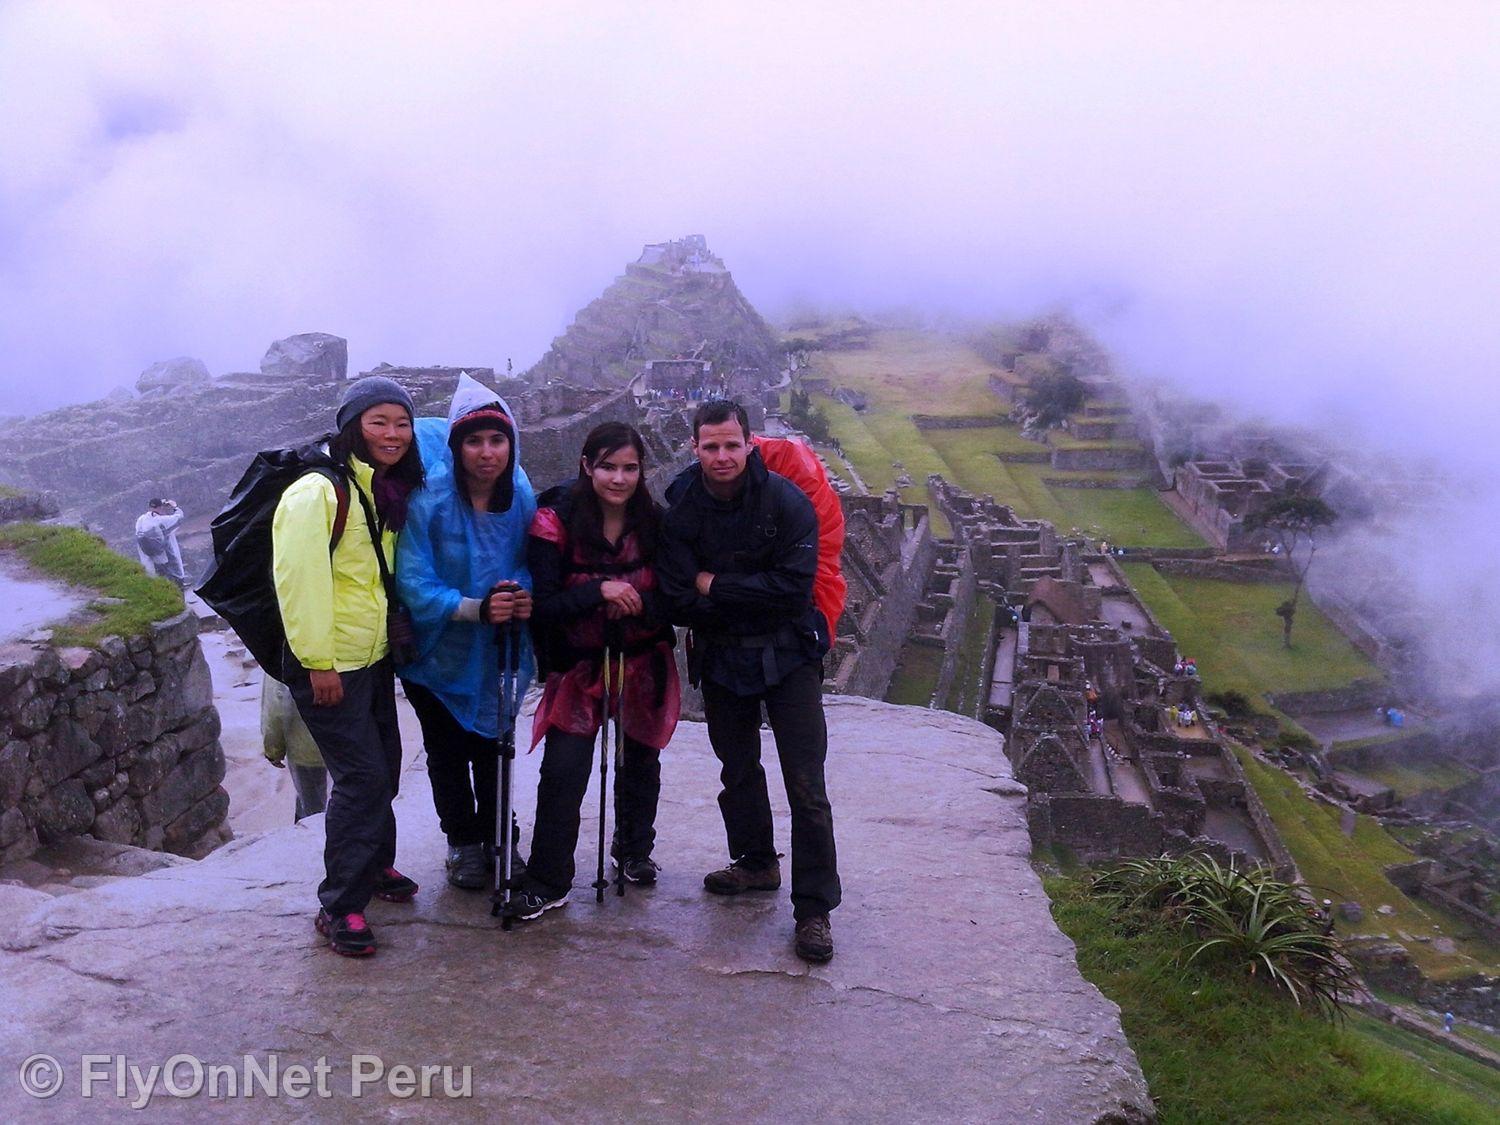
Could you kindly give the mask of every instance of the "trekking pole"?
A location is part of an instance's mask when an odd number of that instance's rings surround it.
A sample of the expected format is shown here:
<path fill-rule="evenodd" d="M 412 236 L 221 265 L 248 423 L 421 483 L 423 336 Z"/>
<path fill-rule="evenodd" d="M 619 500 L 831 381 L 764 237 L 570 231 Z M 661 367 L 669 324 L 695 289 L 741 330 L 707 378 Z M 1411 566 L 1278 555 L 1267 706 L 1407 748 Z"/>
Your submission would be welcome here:
<path fill-rule="evenodd" d="M 498 747 L 499 765 L 494 854 L 496 862 L 495 889 L 492 899 L 492 916 L 500 916 L 502 930 L 511 931 L 513 923 L 508 908 L 514 886 L 512 825 L 514 817 L 513 802 L 513 767 L 515 752 L 515 725 L 520 706 L 519 692 L 521 635 L 519 622 L 514 619 L 497 629 L 499 642 L 500 686 Z"/>
<path fill-rule="evenodd" d="M 624 758 L 624 742 L 623 719 L 625 676 L 625 654 L 622 644 L 618 653 L 618 673 L 615 680 L 616 693 L 615 750 L 616 788 L 620 786 L 623 774 Z M 617 865 L 615 881 L 616 895 L 623 897 L 625 893 L 625 857 L 623 852 L 617 858 Z M 616 822 L 616 833 L 620 833 L 620 828 L 617 809 Z M 621 841 L 622 849 L 625 842 Z"/>
<path fill-rule="evenodd" d="M 596 891 L 596 903 L 603 904 L 604 890 L 608 885 L 604 872 L 605 842 L 605 822 L 606 818 L 609 745 L 609 707 L 611 676 L 612 650 L 607 643 L 603 655 L 602 682 L 602 704 L 599 782 L 600 780 L 597 873 L 593 886 Z"/>

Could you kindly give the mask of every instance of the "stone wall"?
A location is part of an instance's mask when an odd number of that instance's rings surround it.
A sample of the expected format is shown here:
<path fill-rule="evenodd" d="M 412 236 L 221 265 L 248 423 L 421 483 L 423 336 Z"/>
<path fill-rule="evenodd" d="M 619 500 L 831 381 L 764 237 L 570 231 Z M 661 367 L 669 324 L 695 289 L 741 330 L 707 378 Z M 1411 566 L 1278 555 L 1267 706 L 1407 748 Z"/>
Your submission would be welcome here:
<path fill-rule="evenodd" d="M 846 520 L 846 540 L 842 565 L 852 596 L 864 599 L 855 614 L 848 611 L 839 626 L 842 642 L 852 631 L 852 642 L 825 683 L 825 691 L 883 699 L 899 659 L 902 646 L 912 633 L 917 609 L 937 555 L 926 508 L 903 505 L 891 498 L 842 497 Z"/>
<path fill-rule="evenodd" d="M 1384 680 L 1362 679 L 1340 688 L 1318 691 L 1269 693 L 1267 698 L 1274 706 L 1292 716 L 1333 712 L 1376 707 L 1389 702 L 1390 687 Z"/>
<path fill-rule="evenodd" d="M 1425 978 L 1404 947 L 1391 941 L 1371 944 L 1357 943 L 1346 948 L 1350 958 L 1358 967 L 1367 984 L 1416 1001 L 1436 1011 L 1451 1011 L 1460 1019 L 1494 1026 L 1500 1023 L 1500 978 L 1480 974 L 1441 980 Z"/>
<path fill-rule="evenodd" d="M 198 641 L 196 617 L 186 612 L 152 627 L 149 635 L 128 638 L 108 637 L 96 648 L 46 649 L 28 659 L 0 666 L 0 864 L 25 858 L 43 844 L 76 834 L 188 855 L 206 851 L 218 843 L 230 799 L 221 784 L 225 767 L 209 670 Z"/>
<path fill-rule="evenodd" d="M 1051 456 L 1051 468 L 1058 470 L 1077 470 L 1108 471 L 1142 469 L 1150 465 L 1150 456 L 1148 451 L 1141 447 L 1123 447 L 1119 448 L 1062 448 L 1054 449 Z"/>
<path fill-rule="evenodd" d="M 980 415 L 939 415 L 915 414 L 911 415 L 911 421 L 920 430 L 950 430 L 980 428 L 992 428 L 1000 425 L 1007 420 L 1004 414 L 995 413 Z"/>
<path fill-rule="evenodd" d="M 1162 558 L 1153 560 L 1153 566 L 1159 573 L 1244 583 L 1279 583 L 1293 580 L 1295 576 L 1290 571 L 1290 564 L 1280 558 L 1232 563 L 1208 559 L 1180 559 Z"/>
<path fill-rule="evenodd" d="M 976 595 L 976 576 L 967 550 L 960 550 L 958 557 L 958 573 L 950 585 L 952 603 L 940 631 L 944 641 L 944 655 L 931 699 L 939 701 L 947 699 L 959 666 L 965 634 L 974 610 Z"/>

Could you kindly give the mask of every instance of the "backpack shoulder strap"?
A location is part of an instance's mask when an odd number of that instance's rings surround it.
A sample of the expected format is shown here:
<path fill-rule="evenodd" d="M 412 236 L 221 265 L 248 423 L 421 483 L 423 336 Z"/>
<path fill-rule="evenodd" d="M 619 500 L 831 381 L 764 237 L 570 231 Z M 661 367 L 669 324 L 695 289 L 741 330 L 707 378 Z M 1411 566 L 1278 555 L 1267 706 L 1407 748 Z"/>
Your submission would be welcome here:
<path fill-rule="evenodd" d="M 332 467 L 320 466 L 313 471 L 325 476 L 333 486 L 336 500 L 336 510 L 330 537 L 329 550 L 331 555 L 336 548 L 346 529 L 350 503 L 349 485 L 345 475 Z"/>
<path fill-rule="evenodd" d="M 334 479 L 333 484 L 336 497 L 336 512 L 330 539 L 330 554 L 336 548 L 344 533 L 347 523 L 350 499 L 348 488 L 345 482 L 340 479 Z"/>

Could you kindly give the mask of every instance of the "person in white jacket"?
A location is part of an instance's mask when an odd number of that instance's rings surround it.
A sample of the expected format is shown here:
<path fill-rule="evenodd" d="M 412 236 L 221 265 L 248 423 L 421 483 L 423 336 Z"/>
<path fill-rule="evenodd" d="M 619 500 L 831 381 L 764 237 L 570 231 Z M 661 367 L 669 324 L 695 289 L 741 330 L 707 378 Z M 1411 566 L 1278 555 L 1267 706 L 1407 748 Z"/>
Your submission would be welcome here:
<path fill-rule="evenodd" d="M 135 534 L 139 560 L 149 574 L 168 578 L 182 589 L 186 589 L 188 585 L 176 532 L 185 517 L 183 512 L 174 501 L 154 498 L 148 501 L 148 510 L 136 519 Z"/>

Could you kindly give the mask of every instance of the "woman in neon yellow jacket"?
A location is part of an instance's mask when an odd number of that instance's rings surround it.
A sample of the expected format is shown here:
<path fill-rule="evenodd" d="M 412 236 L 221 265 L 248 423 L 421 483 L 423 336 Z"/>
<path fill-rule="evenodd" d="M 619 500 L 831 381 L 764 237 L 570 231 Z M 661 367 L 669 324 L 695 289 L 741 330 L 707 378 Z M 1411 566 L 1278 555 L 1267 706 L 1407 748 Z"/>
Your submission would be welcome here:
<path fill-rule="evenodd" d="M 318 890 L 321 906 L 315 925 L 336 952 L 355 957 L 375 952 L 375 940 L 363 914 L 371 896 L 408 901 L 418 886 L 395 869 L 396 827 L 392 804 L 398 788 L 401 756 L 387 628 L 389 572 L 411 492 L 423 484 L 422 465 L 413 441 L 413 403 L 404 389 L 386 377 L 367 377 L 350 385 L 339 406 L 328 453 L 345 471 L 340 485 L 321 472 L 308 473 L 285 489 L 273 518 L 273 577 L 288 644 L 283 676 L 328 768 L 332 786 L 325 819 L 325 876 Z M 342 490 L 347 499 L 343 530 L 331 550 Z"/>

